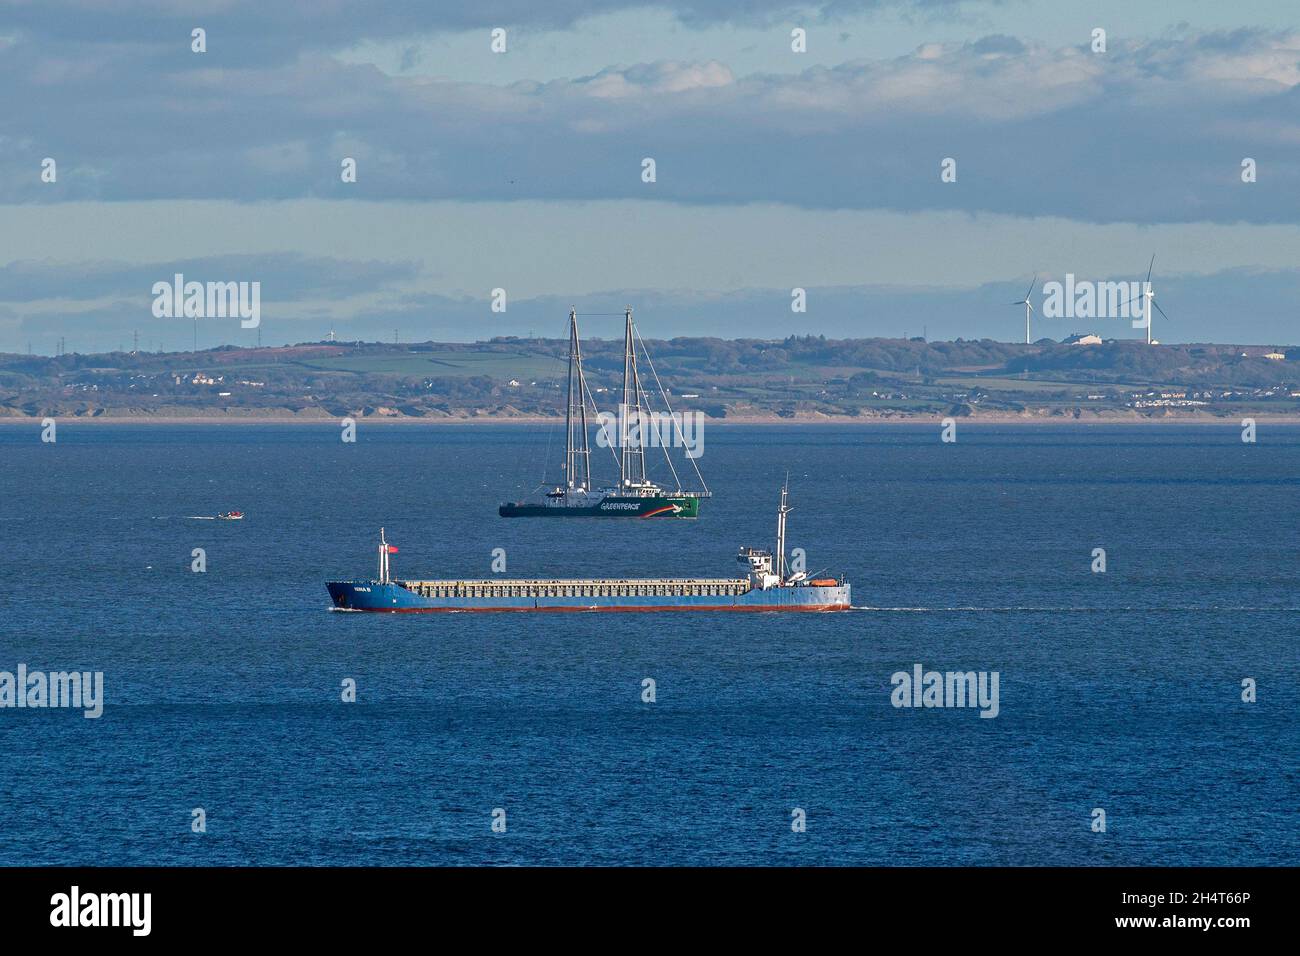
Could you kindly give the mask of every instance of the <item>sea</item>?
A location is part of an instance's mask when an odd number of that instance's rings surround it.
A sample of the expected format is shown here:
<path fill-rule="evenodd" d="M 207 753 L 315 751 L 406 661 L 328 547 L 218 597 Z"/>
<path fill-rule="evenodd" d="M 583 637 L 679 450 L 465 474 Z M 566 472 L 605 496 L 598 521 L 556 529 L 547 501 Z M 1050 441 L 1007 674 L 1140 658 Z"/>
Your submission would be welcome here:
<path fill-rule="evenodd" d="M 336 425 L 119 425 L 65 420 L 48 443 L 37 423 L 0 426 L 0 672 L 102 672 L 102 716 L 74 708 L 0 707 L 0 865 L 1295 865 L 1300 862 L 1300 560 L 1300 426 L 1262 423 L 1249 444 L 1238 424 L 959 425 L 950 443 L 937 424 L 709 425 L 698 466 L 712 494 L 697 520 L 499 519 L 496 506 L 558 479 L 562 426 L 360 423 L 350 444 Z M 855 609 L 817 614 L 630 613 L 377 615 L 331 611 L 325 580 L 373 577 L 380 528 L 397 548 L 394 577 L 491 577 L 504 561 L 507 576 L 740 576 L 739 546 L 772 547 L 780 488 L 789 476 L 789 541 L 813 576 L 846 575 Z M 998 675 L 998 708 L 898 706 L 898 676 L 931 671 Z M 593 448 L 595 470 L 611 474 L 611 450 Z M 671 482 L 663 456 L 651 449 L 652 473 Z M 688 461 L 673 459 L 688 488 L 697 481 Z M 211 520 L 236 509 L 245 521 Z"/>

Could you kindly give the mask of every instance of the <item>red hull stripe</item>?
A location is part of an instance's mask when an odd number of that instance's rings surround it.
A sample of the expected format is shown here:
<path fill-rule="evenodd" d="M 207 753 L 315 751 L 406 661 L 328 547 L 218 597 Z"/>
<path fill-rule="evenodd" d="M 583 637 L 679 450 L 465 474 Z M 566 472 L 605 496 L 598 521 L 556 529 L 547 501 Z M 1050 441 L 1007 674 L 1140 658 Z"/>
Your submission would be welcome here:
<path fill-rule="evenodd" d="M 848 604 L 827 605 L 796 605 L 740 606 L 732 605 L 710 606 L 594 606 L 510 607 L 469 607 L 465 608 L 445 607 L 370 608 L 350 608 L 347 610 L 377 613 L 441 613 L 464 612 L 479 613 L 522 612 L 526 613 L 547 612 L 627 612 L 689 611 L 780 612 L 792 611 L 805 612 L 846 611 L 852 608 Z"/>

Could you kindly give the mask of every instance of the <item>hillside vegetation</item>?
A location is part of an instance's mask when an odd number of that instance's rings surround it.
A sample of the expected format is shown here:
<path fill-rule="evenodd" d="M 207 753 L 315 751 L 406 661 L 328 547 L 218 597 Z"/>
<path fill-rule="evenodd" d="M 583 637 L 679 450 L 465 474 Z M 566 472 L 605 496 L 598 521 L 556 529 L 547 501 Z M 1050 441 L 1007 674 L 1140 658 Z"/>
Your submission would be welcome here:
<path fill-rule="evenodd" d="M 656 372 L 677 410 L 699 410 L 716 419 L 797 418 L 887 418 L 935 414 L 1074 417 L 1125 417 L 1235 415 L 1245 410 L 1281 414 L 1300 412 L 1300 350 L 1285 349 L 1281 360 L 1264 357 L 1273 349 L 1226 345 L 1148 345 L 1128 341 L 1081 347 L 1045 341 L 1030 345 L 980 341 L 926 342 L 916 339 L 830 339 L 808 336 L 775 341 L 689 337 L 647 342 L 654 368 L 642 359 L 642 377 L 653 396 Z M 118 353 L 57 356 L 0 355 L 0 417 L 179 418 L 321 418 L 345 416 L 436 419 L 562 415 L 566 341 L 505 338 L 470 344 L 307 343 L 275 348 L 222 348 L 194 353 Z M 622 370 L 622 341 L 589 340 L 583 344 L 587 376 L 599 407 L 612 409 Z"/>

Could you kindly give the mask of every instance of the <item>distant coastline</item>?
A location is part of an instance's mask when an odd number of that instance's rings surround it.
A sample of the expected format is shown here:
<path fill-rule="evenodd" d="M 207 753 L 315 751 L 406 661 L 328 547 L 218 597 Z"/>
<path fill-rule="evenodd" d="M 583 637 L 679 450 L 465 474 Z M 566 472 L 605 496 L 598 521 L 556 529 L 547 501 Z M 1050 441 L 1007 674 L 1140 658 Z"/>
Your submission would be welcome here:
<path fill-rule="evenodd" d="M 1094 412 L 1078 416 L 1043 414 L 992 414 L 957 416 L 931 414 L 867 416 L 751 416 L 704 419 L 711 426 L 759 426 L 804 425 L 821 426 L 939 424 L 950 416 L 962 425 L 1141 425 L 1217 424 L 1239 426 L 1242 418 L 1251 418 L 1260 423 L 1300 424 L 1300 414 L 1272 414 L 1244 411 L 1241 415 L 1217 415 L 1199 412 L 1152 415 Z M 334 425 L 346 416 L 274 417 L 222 415 L 202 416 L 71 416 L 52 416 L 59 424 L 132 425 Z M 534 416 L 485 416 L 427 417 L 353 416 L 358 424 L 392 426 L 433 425 L 518 425 L 563 424 L 563 418 Z M 43 418 L 32 417 L 0 417 L 0 426 L 39 426 Z"/>
<path fill-rule="evenodd" d="M 1300 421 L 1300 348 L 1211 344 L 1159 345 L 1128 341 L 1014 343 L 880 338 L 831 340 L 809 335 L 776 341 L 687 338 L 643 343 L 654 356 L 656 388 L 663 390 L 648 407 L 701 415 L 709 424 L 839 424 L 939 422 L 948 417 L 967 423 L 1047 423 Z M 152 424 L 329 423 L 348 418 L 367 423 L 527 424 L 562 421 L 569 342 L 563 340 L 502 338 L 484 342 L 399 344 L 323 342 L 264 348 L 225 347 L 194 353 L 0 355 L 0 421 L 85 421 Z M 591 339 L 582 353 L 590 413 L 614 411 L 622 388 L 624 343 Z"/>

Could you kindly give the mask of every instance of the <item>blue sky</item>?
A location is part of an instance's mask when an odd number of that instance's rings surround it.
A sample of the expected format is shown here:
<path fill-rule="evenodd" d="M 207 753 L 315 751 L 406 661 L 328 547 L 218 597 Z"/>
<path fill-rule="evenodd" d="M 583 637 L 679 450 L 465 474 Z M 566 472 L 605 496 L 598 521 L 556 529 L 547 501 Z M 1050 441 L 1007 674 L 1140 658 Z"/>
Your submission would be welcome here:
<path fill-rule="evenodd" d="M 182 270 L 188 279 L 262 282 L 263 342 L 318 339 L 333 327 L 344 337 L 469 340 L 500 334 L 560 334 L 569 303 L 598 312 L 633 305 L 647 336 L 920 335 L 1013 340 L 1023 333 L 1023 314 L 1011 306 L 1031 278 L 1140 279 L 1154 253 L 1159 301 L 1173 320 L 1157 330 L 1161 340 L 1294 344 L 1300 269 L 1300 25 L 1290 3 L 948 2 L 711 3 L 382 3 L 12 2 L 0 0 L 0 350 L 51 352 L 59 336 L 80 352 L 116 348 L 138 330 L 144 346 L 189 347 L 190 323 L 152 318 L 150 286 Z M 258 334 L 217 318 L 200 322 L 200 344 L 252 344 Z M 1079 322 L 1042 319 L 1034 333 L 1062 338 Z M 1125 320 L 1094 320 L 1104 336 L 1137 337 Z M 808 313 L 790 312 L 791 288 L 808 289 Z M 342 158 L 357 159 L 357 182 L 340 181 Z M 506 313 L 489 310 L 491 289 L 507 290 Z M 207 53 L 191 52 L 192 28 L 207 30 Z M 940 182 L 940 162 L 956 159 L 957 182 Z M 807 53 L 791 51 L 793 28 L 807 30 Z M 41 182 L 43 158 L 56 159 L 57 182 Z M 491 52 L 492 29 L 505 29 L 507 53 Z M 1241 182 L 1243 158 L 1257 161 L 1257 182 Z M 642 182 L 643 158 L 655 159 L 656 182 Z M 1093 29 L 1106 30 L 1106 52 L 1091 49 Z"/>

